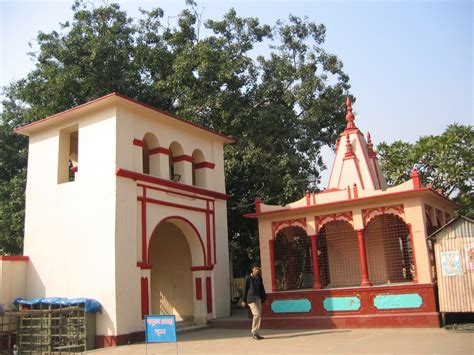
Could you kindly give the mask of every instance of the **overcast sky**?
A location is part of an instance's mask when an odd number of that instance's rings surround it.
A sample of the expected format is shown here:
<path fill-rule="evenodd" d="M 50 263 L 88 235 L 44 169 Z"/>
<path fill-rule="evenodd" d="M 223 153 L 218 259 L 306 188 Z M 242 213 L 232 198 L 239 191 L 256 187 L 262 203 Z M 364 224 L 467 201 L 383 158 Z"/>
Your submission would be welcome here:
<path fill-rule="evenodd" d="M 308 17 L 312 21 L 325 24 L 327 28 L 324 48 L 336 55 L 343 61 L 345 72 L 350 76 L 351 92 L 357 99 L 354 108 L 357 126 L 365 133 L 369 130 L 375 144 L 400 140 L 414 142 L 422 135 L 437 135 L 442 133 L 450 123 L 474 124 L 473 81 L 474 62 L 473 57 L 474 13 L 472 0 L 443 0 L 356 1 L 342 0 L 325 1 L 311 0 L 242 0 L 238 1 L 216 0 L 198 1 L 205 18 L 220 19 L 229 8 L 234 7 L 239 15 L 245 17 L 258 17 L 262 23 L 273 25 L 277 19 L 287 19 L 289 14 Z M 3 86 L 26 75 L 34 66 L 27 54 L 30 50 L 27 43 L 34 40 L 38 31 L 48 32 L 59 27 L 57 23 L 72 19 L 71 1 L 64 0 L 37 1 L 33 0 L 0 0 L 1 23 L 0 32 L 0 85 Z M 165 16 L 175 16 L 184 6 L 184 1 L 118 1 L 131 17 L 139 16 L 138 8 L 151 9 L 158 6 L 165 10 Z M 327 163 L 331 164 L 330 154 L 325 153 Z"/>

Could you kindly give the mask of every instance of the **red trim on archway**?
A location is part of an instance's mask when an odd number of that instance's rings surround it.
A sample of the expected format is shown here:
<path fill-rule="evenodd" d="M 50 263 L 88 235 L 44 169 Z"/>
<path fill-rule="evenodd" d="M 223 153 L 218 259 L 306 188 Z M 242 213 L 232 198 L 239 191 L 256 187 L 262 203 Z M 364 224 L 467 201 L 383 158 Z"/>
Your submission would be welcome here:
<path fill-rule="evenodd" d="M 144 319 L 144 316 L 149 314 L 149 306 L 148 285 L 148 278 L 146 277 L 141 277 L 141 301 L 142 319 Z"/>
<path fill-rule="evenodd" d="M 206 291 L 207 309 L 207 313 L 212 313 L 213 309 L 212 304 L 213 304 L 212 295 L 212 288 L 211 277 L 206 277 Z"/>
<path fill-rule="evenodd" d="M 175 219 L 181 220 L 187 223 L 194 231 L 198 237 L 200 243 L 202 248 L 203 254 L 203 259 L 205 264 L 206 260 L 206 255 L 205 248 L 203 243 L 202 238 L 198 231 L 198 230 L 190 221 L 183 217 L 179 216 L 169 216 L 160 221 L 155 227 L 153 231 L 154 232 L 162 223 L 167 222 L 170 220 Z M 153 241 L 155 233 L 152 233 L 149 241 L 147 246 L 147 250 L 150 250 L 151 242 Z M 148 263 L 150 262 L 149 257 L 149 252 L 147 256 L 148 258 Z"/>

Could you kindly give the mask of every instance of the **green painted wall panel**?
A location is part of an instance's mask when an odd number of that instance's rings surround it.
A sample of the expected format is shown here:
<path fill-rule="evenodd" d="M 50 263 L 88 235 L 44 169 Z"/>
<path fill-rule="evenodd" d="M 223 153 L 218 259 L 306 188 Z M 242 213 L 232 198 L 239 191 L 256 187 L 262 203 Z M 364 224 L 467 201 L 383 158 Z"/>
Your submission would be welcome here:
<path fill-rule="evenodd" d="M 311 302 L 307 299 L 298 299 L 296 300 L 276 300 L 271 303 L 271 308 L 274 313 L 302 313 L 300 312 L 306 313 L 311 311 Z"/>
<path fill-rule="evenodd" d="M 326 311 L 356 311 L 360 309 L 361 305 L 360 299 L 354 296 L 352 297 L 329 297 L 324 300 L 323 306 Z"/>
<path fill-rule="evenodd" d="M 416 294 L 404 294 L 382 295 L 377 295 L 374 299 L 374 306 L 378 309 L 388 309 L 411 308 L 420 308 L 423 303 L 423 299 L 420 295 L 415 293 Z"/>

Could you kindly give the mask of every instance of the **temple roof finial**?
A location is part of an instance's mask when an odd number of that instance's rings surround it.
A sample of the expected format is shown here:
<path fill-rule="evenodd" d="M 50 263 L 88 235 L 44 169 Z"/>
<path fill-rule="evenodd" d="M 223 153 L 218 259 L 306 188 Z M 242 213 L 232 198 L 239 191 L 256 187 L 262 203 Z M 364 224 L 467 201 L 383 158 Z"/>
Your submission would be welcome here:
<path fill-rule="evenodd" d="M 355 157 L 350 140 L 349 134 L 347 132 L 346 137 L 346 150 L 344 158 L 351 158 Z"/>
<path fill-rule="evenodd" d="M 373 149 L 373 144 L 372 142 L 370 133 L 368 131 L 367 136 L 367 142 L 368 156 L 371 158 L 376 157 L 376 155 Z"/>
<path fill-rule="evenodd" d="M 347 122 L 346 129 L 356 129 L 355 123 L 354 122 L 355 118 L 353 113 L 352 112 L 352 104 L 349 96 L 347 96 L 346 101 L 346 120 Z"/>

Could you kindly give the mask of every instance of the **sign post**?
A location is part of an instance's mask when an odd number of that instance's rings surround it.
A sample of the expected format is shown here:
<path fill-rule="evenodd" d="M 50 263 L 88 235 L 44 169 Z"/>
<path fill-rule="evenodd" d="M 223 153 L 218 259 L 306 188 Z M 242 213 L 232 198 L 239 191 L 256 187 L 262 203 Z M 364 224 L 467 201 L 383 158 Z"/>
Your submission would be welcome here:
<path fill-rule="evenodd" d="M 178 355 L 178 346 L 176 338 L 176 320 L 175 315 L 145 315 L 145 340 L 146 344 L 151 343 L 168 342 L 172 342 L 176 343 L 176 352 Z"/>

